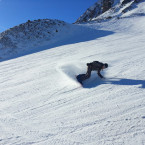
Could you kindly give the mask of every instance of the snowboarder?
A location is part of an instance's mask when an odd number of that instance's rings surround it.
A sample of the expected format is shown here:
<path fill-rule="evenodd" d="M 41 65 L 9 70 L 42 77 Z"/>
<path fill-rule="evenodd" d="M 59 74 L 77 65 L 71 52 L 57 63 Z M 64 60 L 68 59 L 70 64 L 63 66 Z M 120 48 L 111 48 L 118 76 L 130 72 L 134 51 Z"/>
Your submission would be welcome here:
<path fill-rule="evenodd" d="M 88 66 L 86 74 L 80 74 L 77 76 L 77 80 L 82 84 L 83 81 L 89 78 L 90 78 L 91 74 L 91 71 L 97 71 L 98 74 L 101 79 L 104 78 L 101 74 L 100 71 L 107 68 L 108 66 L 108 64 L 107 63 L 103 63 L 98 61 L 94 61 L 90 63 L 87 63 L 87 67 Z"/>

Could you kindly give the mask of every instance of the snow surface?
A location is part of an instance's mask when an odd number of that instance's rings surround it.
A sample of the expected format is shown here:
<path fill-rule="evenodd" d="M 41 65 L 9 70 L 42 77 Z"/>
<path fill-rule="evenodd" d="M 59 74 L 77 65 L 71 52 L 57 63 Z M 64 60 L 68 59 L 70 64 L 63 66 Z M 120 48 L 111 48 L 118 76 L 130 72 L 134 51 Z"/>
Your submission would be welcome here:
<path fill-rule="evenodd" d="M 49 49 L 6 61 L 0 62 L 0 145 L 27 145 L 31 144 L 38 145 L 121 145 L 145 145 L 145 39 L 145 17 L 140 17 L 128 18 L 117 20 L 111 20 L 107 22 L 99 23 L 94 22 L 82 25 L 76 25 L 78 32 L 74 33 L 74 29 L 70 29 L 68 37 L 53 46 L 44 46 L 44 49 L 49 48 Z M 94 71 L 91 78 L 85 82 L 82 89 L 75 79 L 75 74 L 86 73 L 86 64 L 95 60 L 109 63 L 109 68 L 101 73 L 107 78 L 102 81 L 97 75 Z"/>

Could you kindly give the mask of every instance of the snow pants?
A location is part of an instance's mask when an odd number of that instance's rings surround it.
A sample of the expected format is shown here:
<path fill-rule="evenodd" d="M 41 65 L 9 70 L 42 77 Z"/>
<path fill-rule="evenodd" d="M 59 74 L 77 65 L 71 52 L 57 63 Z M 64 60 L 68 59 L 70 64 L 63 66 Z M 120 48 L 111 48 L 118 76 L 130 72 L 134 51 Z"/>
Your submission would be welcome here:
<path fill-rule="evenodd" d="M 81 82 L 89 78 L 90 78 L 91 74 L 92 68 L 91 66 L 88 66 L 86 74 L 81 74 L 80 76 L 80 80 Z"/>

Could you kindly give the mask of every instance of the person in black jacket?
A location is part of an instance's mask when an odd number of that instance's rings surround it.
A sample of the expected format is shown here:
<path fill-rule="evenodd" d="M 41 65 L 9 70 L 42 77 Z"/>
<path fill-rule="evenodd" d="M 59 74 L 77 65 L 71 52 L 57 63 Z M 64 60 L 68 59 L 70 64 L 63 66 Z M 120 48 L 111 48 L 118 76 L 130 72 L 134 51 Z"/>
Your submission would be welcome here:
<path fill-rule="evenodd" d="M 83 81 L 89 78 L 90 78 L 91 74 L 91 71 L 97 71 L 98 74 L 101 79 L 104 78 L 101 74 L 100 71 L 107 68 L 108 66 L 108 64 L 107 63 L 103 63 L 98 61 L 94 61 L 90 63 L 87 63 L 87 67 L 88 66 L 86 74 L 81 74 L 77 76 L 78 81 L 82 84 Z"/>

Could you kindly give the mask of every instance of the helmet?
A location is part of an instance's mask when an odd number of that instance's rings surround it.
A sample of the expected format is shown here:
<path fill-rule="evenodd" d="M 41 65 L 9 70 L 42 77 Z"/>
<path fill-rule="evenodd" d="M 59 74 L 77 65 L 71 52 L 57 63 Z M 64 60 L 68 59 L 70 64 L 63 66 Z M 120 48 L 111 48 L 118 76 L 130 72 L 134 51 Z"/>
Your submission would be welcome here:
<path fill-rule="evenodd" d="M 104 64 L 105 68 L 108 68 L 108 64 L 106 63 Z"/>

